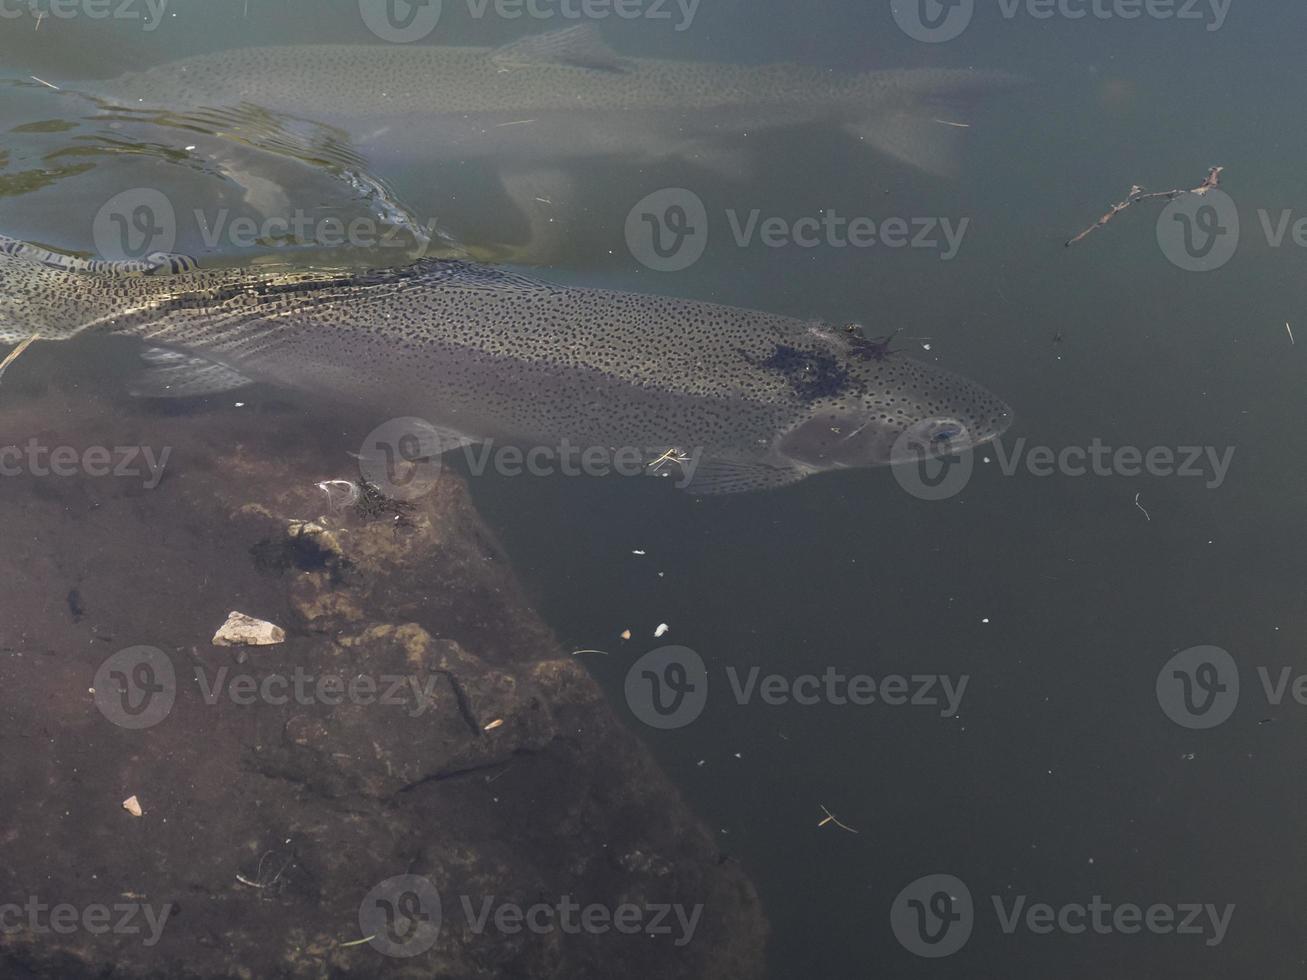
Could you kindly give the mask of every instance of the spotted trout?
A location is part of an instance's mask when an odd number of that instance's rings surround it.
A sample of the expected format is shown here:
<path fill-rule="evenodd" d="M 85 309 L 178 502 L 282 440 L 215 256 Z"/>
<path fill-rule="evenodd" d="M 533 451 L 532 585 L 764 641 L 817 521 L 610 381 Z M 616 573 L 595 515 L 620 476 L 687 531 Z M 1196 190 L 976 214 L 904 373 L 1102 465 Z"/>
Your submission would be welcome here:
<path fill-rule="evenodd" d="M 906 462 L 963 451 L 993 439 L 1007 427 L 1011 413 L 1003 402 L 973 382 L 839 327 L 687 299 L 552 284 L 493 267 L 441 259 L 370 271 L 277 271 L 262 267 L 202 270 L 183 257 L 160 255 L 122 264 L 78 259 L 0 237 L 0 343 L 112 333 L 141 339 L 154 366 L 137 393 L 186 397 L 226 390 L 256 381 L 329 396 L 371 410 L 426 418 L 445 448 L 474 444 L 639 450 L 645 462 L 675 464 L 692 493 L 727 493 L 785 486 L 822 471 Z"/>
<path fill-rule="evenodd" d="M 978 99 L 1021 82 L 1002 72 L 929 68 L 844 72 L 793 64 L 739 65 L 622 56 L 607 46 L 593 23 L 528 37 L 498 48 L 424 45 L 322 45 L 244 48 L 205 54 L 122 75 L 96 88 L 100 97 L 120 107 L 212 111 L 207 124 L 245 138 L 263 138 L 269 111 L 340 128 L 378 172 L 390 164 L 492 158 L 517 168 L 582 157 L 619 157 L 641 162 L 679 157 L 720 172 L 737 172 L 744 151 L 730 140 L 748 145 L 760 131 L 795 125 L 832 125 L 882 152 L 934 175 L 956 172 L 967 111 Z"/>

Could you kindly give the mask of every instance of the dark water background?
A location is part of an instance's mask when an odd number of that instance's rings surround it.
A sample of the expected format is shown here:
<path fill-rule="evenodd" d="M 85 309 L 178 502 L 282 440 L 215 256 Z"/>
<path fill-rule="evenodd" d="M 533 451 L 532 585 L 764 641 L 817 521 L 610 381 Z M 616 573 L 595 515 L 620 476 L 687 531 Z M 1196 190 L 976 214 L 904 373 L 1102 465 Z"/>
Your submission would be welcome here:
<path fill-rule="evenodd" d="M 737 247 L 720 235 L 693 268 L 673 275 L 646 271 L 623 250 L 624 209 L 594 224 L 615 257 L 595 262 L 593 246 L 551 261 L 554 278 L 695 297 L 930 337 L 931 355 L 1002 394 L 1019 416 L 1003 444 L 1236 447 L 1229 477 L 1215 490 L 1198 478 L 1011 475 L 983 463 L 964 492 L 941 503 L 912 498 L 884 470 L 836 474 L 772 494 L 695 501 L 652 482 L 478 477 L 472 492 L 549 621 L 569 645 L 610 651 L 586 661 L 620 707 L 626 669 L 660 623 L 704 657 L 715 685 L 705 714 L 683 730 L 642 732 L 663 765 L 760 886 L 773 927 L 774 976 L 1299 977 L 1305 967 L 1307 706 L 1266 704 L 1254 670 L 1302 666 L 1307 613 L 1301 437 L 1305 365 L 1283 328 L 1307 310 L 1302 248 L 1267 244 L 1256 210 L 1307 216 L 1302 6 L 1234 1 L 1220 31 L 1197 21 L 1004 18 L 986 1 L 958 40 L 926 46 L 903 35 L 885 3 L 705 0 L 690 30 L 610 21 L 604 33 L 624 53 L 714 61 L 798 61 L 847 70 L 897 66 L 1004 68 L 1033 81 L 981 112 L 958 181 L 924 176 L 835 138 L 774 137 L 763 165 L 749 179 L 687 178 L 709 205 L 797 217 L 832 207 L 843 214 L 970 217 L 971 229 L 953 262 L 910 250 Z M 187 54 L 261 43 L 369 42 L 353 3 L 178 1 L 153 35 L 117 23 L 95 29 L 96 43 L 33 45 L 7 76 L 102 74 Z M 1239 250 L 1224 268 L 1199 275 L 1168 263 L 1154 236 L 1160 204 L 1132 210 L 1072 250 L 1062 243 L 1138 183 L 1152 189 L 1193 186 L 1216 164 L 1243 220 Z M 771 673 L 968 674 L 970 683 L 956 719 L 922 707 L 734 704 L 721 680 L 725 667 Z M 1002 933 L 991 896 L 1035 902 L 1233 903 L 1231 928 L 1218 946 L 1199 936 Z M 1243 696 L 1231 719 L 1211 731 L 1186 730 L 1163 714 L 1154 692 L 1158 671 L 1174 652 L 1203 643 L 1228 649 L 1242 670 Z M 889 906 L 906 883 L 939 871 L 967 882 L 979 912 L 966 949 L 941 961 L 915 958 L 890 932 Z M 70 248 L 90 248 L 90 202 L 133 184 L 110 167 L 117 185 L 86 178 L 0 198 L 0 231 Z M 79 115 L 61 95 L 24 87 L 3 92 L 3 123 Z M 453 11 L 441 25 L 442 42 L 494 44 L 522 35 L 531 24 L 461 20 Z M 603 192 L 635 202 L 669 177 L 625 170 Z M 442 193 L 420 173 L 391 175 L 409 196 Z M 817 827 L 822 803 L 860 833 Z M 75 370 L 73 347 L 41 363 L 44 371 Z"/>

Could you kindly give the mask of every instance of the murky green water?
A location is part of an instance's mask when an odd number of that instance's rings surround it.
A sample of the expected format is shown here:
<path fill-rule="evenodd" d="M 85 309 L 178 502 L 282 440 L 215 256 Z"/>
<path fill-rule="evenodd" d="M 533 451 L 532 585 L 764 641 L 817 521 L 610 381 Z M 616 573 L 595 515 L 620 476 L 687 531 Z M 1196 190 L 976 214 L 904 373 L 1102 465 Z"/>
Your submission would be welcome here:
<path fill-rule="evenodd" d="M 1302 970 L 1304 705 L 1294 698 L 1307 615 L 1298 433 L 1302 396 L 1302 219 L 1301 12 L 1252 6 L 975 3 L 971 21 L 950 40 L 916 41 L 883 3 L 716 3 L 659 17 L 586 19 L 620 55 L 708 63 L 796 62 L 838 75 L 884 68 L 1003 70 L 1028 81 L 960 106 L 942 99 L 924 119 L 965 144 L 955 178 L 924 172 L 823 119 L 769 127 L 776 107 L 722 125 L 722 148 L 697 133 L 706 83 L 643 126 L 617 126 L 612 115 L 535 137 L 515 106 L 466 130 L 416 114 L 372 121 L 328 104 L 316 117 L 286 108 L 284 92 L 205 103 L 233 113 L 202 118 L 165 86 L 146 104 L 106 95 L 120 75 L 190 56 L 260 45 L 382 44 L 354 3 L 170 2 L 159 23 L 87 17 L 0 20 L 0 234 L 83 256 L 142 241 L 217 266 L 258 262 L 292 269 L 403 264 L 420 252 L 503 263 L 558 282 L 688 297 L 898 334 L 894 347 L 979 381 L 1014 407 L 1015 424 L 973 455 L 971 477 L 935 496 L 884 467 L 820 475 L 775 492 L 695 498 L 654 480 L 469 475 L 470 499 L 545 622 L 582 663 L 707 828 L 717 853 L 756 884 L 771 933 L 764 953 L 771 976 L 1298 976 Z M 35 344 L 0 381 L 0 446 L 105 438 L 180 445 L 172 487 L 232 478 L 205 454 L 235 447 L 250 473 L 274 456 L 307 480 L 352 477 L 350 454 L 387 415 L 269 386 L 158 406 L 127 397 L 139 360 L 134 343 Z M 5 620 L 41 624 L 32 609 L 104 594 L 95 569 L 119 567 L 133 538 L 62 495 L 93 477 L 43 478 L 26 468 L 2 492 L 31 575 Z M 6 655 L 37 648 L 66 664 L 34 738 L 53 737 L 101 659 L 123 645 L 207 644 L 221 617 L 146 593 L 118 598 L 112 638 L 93 642 L 96 610 L 50 636 L 0 632 Z M 640 657 L 668 643 L 691 648 L 704 664 L 707 696 L 700 714 L 658 727 L 642 722 Z M 667 188 L 702 204 L 708 239 L 698 260 L 665 272 L 627 221 L 638 202 Z M 497 46 L 579 21 L 483 14 L 446 0 L 437 27 L 415 44 Z M 204 561 L 189 550 L 222 535 L 177 503 L 152 503 L 161 580 Z M 311 949 L 284 972 L 289 975 L 441 975 L 367 946 L 349 963 Z M 30 523 L 27 501 L 60 501 L 87 541 L 77 577 L 41 548 L 69 529 Z M 1140 184 L 1148 191 L 1194 188 L 1217 165 L 1222 195 L 1141 201 L 1069 249 L 1063 243 Z M 855 246 L 816 221 L 824 213 L 903 224 L 920 244 Z M 17 829 L 43 808 L 41 775 L 10 769 L 4 794 Z M 89 806 L 60 839 L 8 838 L 29 853 L 133 820 Z M 173 787 L 179 798 L 220 808 L 227 771 L 214 766 Z M 322 881 L 293 892 L 296 915 L 361 900 Z M 515 801 L 509 780 L 495 783 L 497 805 L 529 807 L 576 789 L 537 781 Z M 383 61 L 389 45 L 344 85 L 405 88 Z M 175 210 L 164 242 L 140 191 L 161 193 Z M 594 149 L 584 126 L 606 126 L 616 148 L 647 142 L 638 154 Z M 502 882 L 504 894 L 560 888 L 561 878 Z M 219 924 L 252 891 L 192 913 Z M 400 151 L 416 133 L 469 151 Z M 155 838 L 128 825 L 121 840 L 148 860 Z M 394 615 L 442 632 L 417 601 Z M 215 571 L 204 592 L 225 614 L 224 575 Z M 21 754 L 25 729 L 11 706 L 10 751 Z M 157 975 L 185 975 L 186 955 L 172 952 Z M 16 903 L 43 886 L 15 874 Z M 952 9 L 940 30 L 958 29 L 970 3 Z M 503 125 L 523 131 L 474 153 Z M 303 218 L 300 238 L 270 218 Z M 519 975 L 487 958 L 481 975 Z M 344 249 L 321 235 L 352 226 Z M 115 876 L 86 858 L 78 872 Z"/>

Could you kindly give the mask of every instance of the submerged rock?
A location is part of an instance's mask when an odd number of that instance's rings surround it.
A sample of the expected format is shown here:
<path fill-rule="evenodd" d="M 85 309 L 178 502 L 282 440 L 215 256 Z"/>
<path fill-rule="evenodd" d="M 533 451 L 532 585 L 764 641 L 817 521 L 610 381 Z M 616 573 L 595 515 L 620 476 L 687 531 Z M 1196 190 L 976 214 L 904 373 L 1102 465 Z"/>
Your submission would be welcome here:
<path fill-rule="evenodd" d="M 283 629 L 273 624 L 233 610 L 213 637 L 211 643 L 216 646 L 258 646 L 279 644 L 285 641 L 285 633 Z"/>
<path fill-rule="evenodd" d="M 154 490 L 124 480 L 6 476 L 0 523 L 15 532 L 0 555 L 7 596 L 0 628 L 0 740 L 22 749 L 0 754 L 0 900 L 78 908 L 78 927 L 55 933 L 36 915 L 0 941 L 0 973 L 6 976 L 153 978 L 507 977 L 742 978 L 761 976 L 766 925 L 753 885 L 694 816 L 576 659 L 568 657 L 533 610 L 458 478 L 443 475 L 431 494 L 394 510 L 333 509 L 318 482 L 354 478 L 347 453 L 372 425 L 284 414 L 271 420 L 228 411 L 178 416 L 111 411 L 83 394 L 58 393 L 5 406 L 6 430 L 53 444 L 171 446 L 169 470 Z M 214 654 L 202 624 L 220 621 L 233 606 L 264 611 L 285 627 L 285 642 L 247 660 Z M 94 932 L 82 911 L 99 906 L 137 910 L 124 927 Z M 150 802 L 138 819 L 116 819 L 128 794 Z M 152 691 L 133 700 L 128 686 L 147 674 Z"/>

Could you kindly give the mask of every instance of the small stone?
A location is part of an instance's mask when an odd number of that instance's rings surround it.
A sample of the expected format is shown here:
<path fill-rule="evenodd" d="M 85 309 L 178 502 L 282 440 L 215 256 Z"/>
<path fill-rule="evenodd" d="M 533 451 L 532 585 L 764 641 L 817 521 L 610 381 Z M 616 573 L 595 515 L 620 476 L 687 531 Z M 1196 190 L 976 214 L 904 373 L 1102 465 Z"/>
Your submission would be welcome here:
<path fill-rule="evenodd" d="M 213 636 L 212 643 L 218 646 L 253 646 L 278 644 L 285 641 L 285 633 L 283 629 L 271 623 L 257 619 L 233 610 L 226 621 Z"/>
<path fill-rule="evenodd" d="M 142 808 L 136 795 L 133 795 L 123 801 L 122 806 L 125 810 L 135 817 L 140 817 L 144 814 Z"/>

